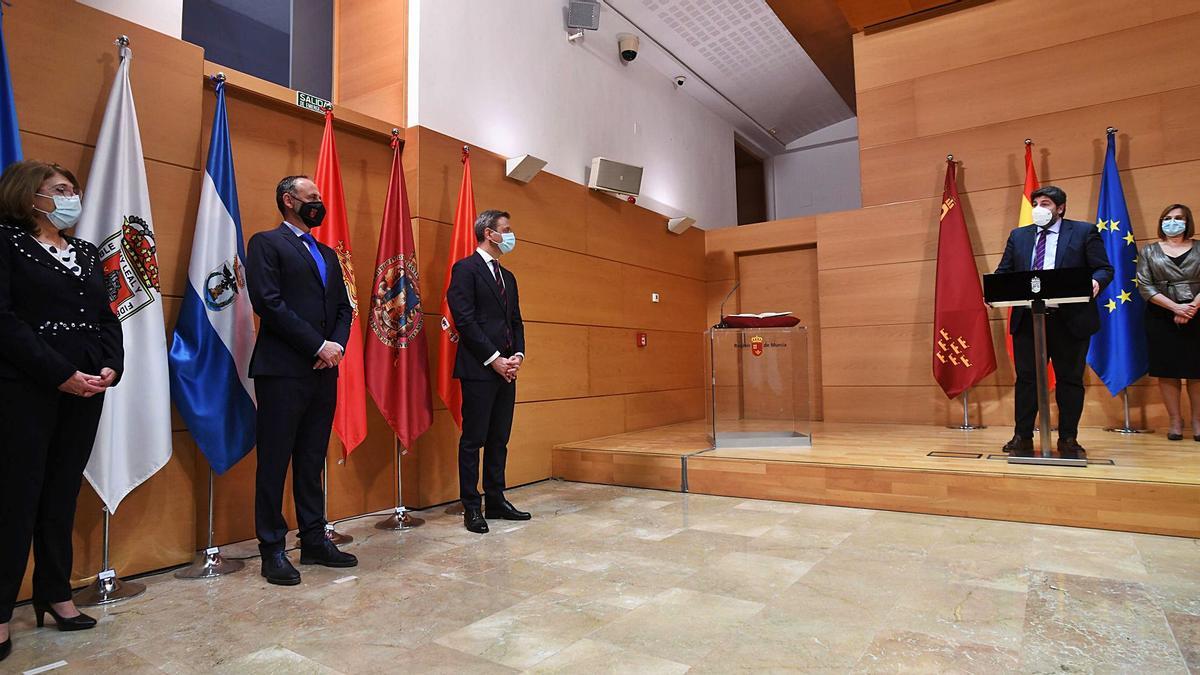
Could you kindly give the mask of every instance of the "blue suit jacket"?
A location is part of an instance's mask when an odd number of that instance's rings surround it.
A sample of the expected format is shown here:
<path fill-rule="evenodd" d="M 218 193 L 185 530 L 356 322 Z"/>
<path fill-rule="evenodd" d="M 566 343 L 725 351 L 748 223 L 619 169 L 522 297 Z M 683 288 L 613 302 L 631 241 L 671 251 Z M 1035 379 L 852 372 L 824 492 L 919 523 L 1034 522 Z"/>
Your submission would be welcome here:
<path fill-rule="evenodd" d="M 1113 270 L 1096 226 L 1086 222 L 1065 219 L 1061 222 L 1055 259 L 1055 269 L 1072 268 L 1085 268 L 1090 270 L 1092 278 L 1098 282 L 1102 291 L 1113 279 Z M 1000 273 L 1023 271 L 1030 271 L 1038 230 L 1036 226 L 1030 225 L 1014 229 L 1009 235 L 1003 257 L 995 272 Z M 1086 338 L 1099 330 L 1099 317 L 1096 304 L 1094 299 L 1087 303 L 1070 304 L 1059 307 L 1058 312 L 1070 332 L 1079 338 Z M 1010 332 L 1015 335 L 1029 322 L 1030 309 L 1022 307 L 1013 308 Z"/>

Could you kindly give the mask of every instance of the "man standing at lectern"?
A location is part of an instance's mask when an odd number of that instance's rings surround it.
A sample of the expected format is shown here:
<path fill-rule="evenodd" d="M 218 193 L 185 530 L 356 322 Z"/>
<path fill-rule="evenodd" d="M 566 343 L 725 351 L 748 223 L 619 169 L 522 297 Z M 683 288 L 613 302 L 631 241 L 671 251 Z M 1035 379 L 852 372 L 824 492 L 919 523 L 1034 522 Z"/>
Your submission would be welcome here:
<path fill-rule="evenodd" d="M 261 322 L 248 372 L 255 381 L 257 404 L 257 463 L 255 505 L 255 524 L 262 561 L 261 575 L 272 585 L 297 585 L 302 580 L 285 553 L 285 536 L 289 528 L 282 512 L 285 479 L 290 462 L 301 549 L 300 563 L 342 568 L 358 565 L 356 557 L 338 550 L 326 537 L 321 477 L 336 406 L 338 369 L 350 331 L 352 311 L 336 252 L 314 239 L 310 229 L 321 225 L 326 212 L 315 182 L 304 176 L 287 176 L 276 185 L 276 203 L 284 221 L 276 228 L 255 234 L 248 243 L 246 280 L 250 301 Z"/>
<path fill-rule="evenodd" d="M 460 380 L 462 391 L 462 434 L 459 446 L 460 495 L 464 509 L 464 525 L 470 532 L 485 533 L 489 530 L 485 518 L 511 520 L 530 520 L 531 514 L 516 509 L 504 496 L 507 447 L 513 419 L 517 375 L 524 361 L 524 334 L 515 275 L 500 265 L 499 259 L 513 250 L 517 242 L 506 211 L 486 210 L 477 217 L 473 227 L 478 246 L 475 253 L 455 263 L 447 292 L 447 302 L 460 338 L 453 375 Z M 479 449 L 483 447 L 483 483 L 487 509 L 481 512 L 481 497 L 477 487 L 479 476 Z"/>
<path fill-rule="evenodd" d="M 1078 423 L 1083 410 L 1084 392 L 1083 378 L 1090 338 L 1100 327 L 1098 311 L 1094 298 L 1112 280 L 1113 272 L 1097 229 L 1090 223 L 1064 219 L 1067 198 L 1064 191 L 1054 186 L 1045 186 L 1030 194 L 1034 224 L 1017 228 L 1010 233 L 1003 256 L 995 273 L 1072 268 L 1088 268 L 1092 278 L 1092 300 L 1087 303 L 1069 304 L 1047 310 L 1046 323 L 1047 354 L 1055 369 L 1059 435 L 1058 450 L 1062 456 L 1082 458 L 1086 452 L 1077 442 Z M 1030 454 L 1033 448 L 1033 432 L 1038 410 L 1035 351 L 1031 309 L 1017 306 L 1012 312 L 1009 330 L 1012 335 L 1016 375 L 1015 394 L 1015 435 L 1002 449 L 1013 455 Z"/>

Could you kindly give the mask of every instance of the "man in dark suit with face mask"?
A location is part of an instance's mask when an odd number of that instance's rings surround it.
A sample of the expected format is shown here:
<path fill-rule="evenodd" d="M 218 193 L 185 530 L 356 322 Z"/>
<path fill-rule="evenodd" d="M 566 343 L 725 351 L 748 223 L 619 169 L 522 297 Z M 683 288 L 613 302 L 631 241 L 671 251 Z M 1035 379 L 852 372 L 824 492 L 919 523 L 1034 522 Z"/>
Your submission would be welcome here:
<path fill-rule="evenodd" d="M 293 470 L 293 487 L 301 544 L 300 563 L 339 567 L 355 567 L 358 559 L 337 549 L 326 537 L 321 477 L 336 404 L 338 367 L 349 335 L 352 312 L 336 252 L 315 240 L 310 230 L 320 225 L 326 212 L 316 185 L 306 176 L 288 176 L 281 180 L 276 189 L 276 203 L 284 221 L 277 228 L 256 234 L 248 243 L 246 275 L 250 300 L 261 323 L 248 373 L 255 381 L 257 404 L 257 459 L 255 522 L 262 560 L 262 574 L 273 585 L 299 585 L 301 577 L 284 552 L 284 537 L 289 529 L 282 513 L 283 489 L 289 462 Z"/>
<path fill-rule="evenodd" d="M 1090 338 L 1100 327 L 1098 311 L 1094 298 L 1113 279 L 1113 271 L 1096 227 L 1090 223 L 1064 219 L 1067 196 L 1064 191 L 1054 186 L 1045 186 L 1031 193 L 1034 224 L 1017 228 L 1010 233 L 997 273 L 1070 268 L 1087 268 L 1092 275 L 1093 299 L 1087 303 L 1068 304 L 1047 310 L 1046 325 L 1047 354 L 1054 367 L 1056 379 L 1056 401 L 1059 412 L 1059 430 L 1058 451 L 1065 457 L 1084 457 L 1085 450 L 1077 441 L 1078 423 L 1082 413 L 1085 393 L 1083 379 Z M 1016 374 L 1015 397 L 1015 435 L 1003 448 L 1011 454 L 1030 454 L 1033 448 L 1033 432 L 1038 406 L 1032 315 L 1029 308 L 1013 308 L 1010 327 L 1012 336 Z"/>
<path fill-rule="evenodd" d="M 462 387 L 462 434 L 459 447 L 460 496 L 464 507 L 464 526 L 470 531 L 483 534 L 488 531 L 487 519 L 530 520 L 530 514 L 516 509 L 504 496 L 507 447 L 513 420 L 517 375 L 524 361 L 524 331 L 515 276 L 500 264 L 500 258 L 512 252 L 516 241 L 507 212 L 488 210 L 480 213 L 473 227 L 479 247 L 475 253 L 454 264 L 447 294 L 447 301 L 460 337 L 454 372 Z M 487 511 L 481 511 L 481 498 L 477 485 L 479 477 L 479 450 L 483 446 L 483 483 Z"/>

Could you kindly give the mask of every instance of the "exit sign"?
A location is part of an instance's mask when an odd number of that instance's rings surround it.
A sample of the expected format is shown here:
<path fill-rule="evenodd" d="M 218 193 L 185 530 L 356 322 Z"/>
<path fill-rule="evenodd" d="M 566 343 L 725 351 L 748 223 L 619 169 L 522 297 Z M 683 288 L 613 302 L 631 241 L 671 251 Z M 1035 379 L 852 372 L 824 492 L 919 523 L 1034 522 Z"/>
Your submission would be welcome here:
<path fill-rule="evenodd" d="M 296 91 L 296 106 L 323 114 L 327 108 L 331 107 L 332 103 L 319 97 L 300 91 Z"/>

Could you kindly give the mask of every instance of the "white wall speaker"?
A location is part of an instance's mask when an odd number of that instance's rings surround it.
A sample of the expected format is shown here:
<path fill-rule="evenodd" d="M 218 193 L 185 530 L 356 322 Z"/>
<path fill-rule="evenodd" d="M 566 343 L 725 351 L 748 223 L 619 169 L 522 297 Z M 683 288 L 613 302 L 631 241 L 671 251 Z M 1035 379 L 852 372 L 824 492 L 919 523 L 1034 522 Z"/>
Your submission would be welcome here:
<path fill-rule="evenodd" d="M 637 196 L 640 192 L 640 185 L 643 171 L 642 167 L 625 164 L 601 157 L 595 157 L 592 162 L 588 183 L 588 188 L 606 191 L 622 195 Z"/>
<path fill-rule="evenodd" d="M 547 162 L 531 155 L 527 154 L 519 157 L 509 158 L 506 161 L 506 176 L 523 183 L 527 183 L 546 166 Z"/>

